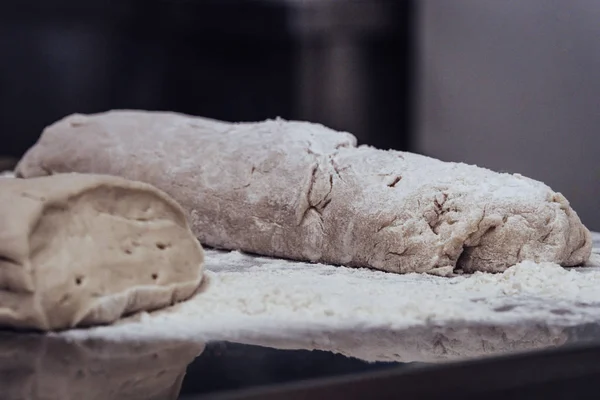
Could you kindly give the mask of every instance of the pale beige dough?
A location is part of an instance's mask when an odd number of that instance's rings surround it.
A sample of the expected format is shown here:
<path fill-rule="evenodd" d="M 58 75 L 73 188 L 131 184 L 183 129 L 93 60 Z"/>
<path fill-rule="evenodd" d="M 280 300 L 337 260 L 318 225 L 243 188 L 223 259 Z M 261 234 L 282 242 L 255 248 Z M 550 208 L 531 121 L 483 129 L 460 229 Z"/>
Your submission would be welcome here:
<path fill-rule="evenodd" d="M 519 175 L 503 174 L 465 164 L 444 162 L 412 153 L 380 150 L 365 146 L 356 147 L 356 139 L 348 133 L 337 132 L 317 124 L 277 119 L 254 123 L 228 123 L 165 112 L 113 111 L 94 115 L 71 115 L 49 126 L 34 147 L 28 151 L 16 168 L 20 176 L 31 177 L 63 172 L 103 173 L 148 182 L 168 193 L 182 205 L 190 219 L 193 231 L 205 245 L 272 256 L 401 272 L 423 272 L 446 275 L 458 270 L 499 272 L 523 260 L 558 263 L 564 266 L 578 265 L 586 261 L 591 253 L 591 235 L 563 196 L 542 183 Z"/>
<path fill-rule="evenodd" d="M 178 204 L 163 192 L 147 184 L 110 176 L 78 174 L 63 174 L 31 179 L 0 179 L 0 312 L 0 326 L 29 329 L 52 330 L 111 323 L 123 316 L 137 311 L 158 309 L 191 297 L 201 283 L 204 254 L 201 246 L 189 229 L 184 213 Z"/>

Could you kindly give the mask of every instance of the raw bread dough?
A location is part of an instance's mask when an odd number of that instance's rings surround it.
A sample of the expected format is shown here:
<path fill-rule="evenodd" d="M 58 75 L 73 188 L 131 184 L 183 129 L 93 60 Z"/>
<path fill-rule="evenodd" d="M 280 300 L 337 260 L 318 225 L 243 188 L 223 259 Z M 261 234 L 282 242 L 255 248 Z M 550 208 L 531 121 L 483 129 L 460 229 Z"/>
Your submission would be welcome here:
<path fill-rule="evenodd" d="M 0 300 L 0 326 L 49 330 L 110 323 L 127 314 L 142 310 L 158 309 L 190 297 L 201 284 L 204 252 L 189 228 L 182 209 L 164 193 L 145 183 L 129 181 L 119 177 L 76 174 L 63 174 L 35 179 L 0 179 Z"/>
<path fill-rule="evenodd" d="M 459 268 L 465 271 L 501 271 L 523 260 L 556 262 L 564 266 L 579 265 L 589 258 L 591 250 L 590 234 L 563 196 L 542 183 L 518 175 L 502 174 L 474 166 L 445 162 L 412 153 L 380 150 L 365 146 L 356 147 L 356 139 L 348 133 L 337 132 L 317 124 L 280 120 L 233 124 L 167 112 L 114 111 L 95 115 L 72 115 L 48 127 L 38 142 L 17 165 L 18 176 L 31 177 L 63 172 L 101 173 L 121 176 L 150 183 L 170 194 L 182 205 L 190 217 L 192 229 L 202 243 L 219 248 L 236 249 L 271 256 L 372 268 L 396 272 L 424 272 L 446 275 Z"/>

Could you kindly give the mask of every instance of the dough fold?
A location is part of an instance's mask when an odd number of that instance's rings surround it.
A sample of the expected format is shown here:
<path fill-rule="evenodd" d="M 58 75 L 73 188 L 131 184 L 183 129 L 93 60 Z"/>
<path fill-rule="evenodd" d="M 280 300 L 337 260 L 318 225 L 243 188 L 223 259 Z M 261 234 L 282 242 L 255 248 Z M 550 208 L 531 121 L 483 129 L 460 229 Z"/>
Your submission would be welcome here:
<path fill-rule="evenodd" d="M 81 174 L 62 174 L 30 179 L 0 179 L 0 315 L 0 325 L 23 329 L 56 330 L 82 326 L 112 323 L 122 316 L 139 311 L 159 309 L 188 298 L 197 290 L 202 278 L 203 250 L 189 228 L 182 208 L 164 193 L 150 185 L 117 177 Z"/>
<path fill-rule="evenodd" d="M 150 183 L 170 194 L 187 212 L 193 231 L 204 244 L 218 248 L 235 249 L 270 256 L 371 268 L 401 273 L 414 272 L 448 275 L 457 270 L 499 272 L 523 260 L 555 262 L 567 267 L 584 263 L 591 254 L 591 236 L 565 198 L 542 183 L 519 175 L 503 174 L 474 166 L 445 162 L 412 153 L 379 150 L 368 146 L 356 147 L 355 136 L 316 124 L 278 119 L 255 123 L 229 123 L 165 112 L 113 111 L 94 115 L 71 115 L 49 126 L 36 144 L 19 163 L 16 173 L 25 178 L 65 172 L 99 173 L 121 176 Z"/>

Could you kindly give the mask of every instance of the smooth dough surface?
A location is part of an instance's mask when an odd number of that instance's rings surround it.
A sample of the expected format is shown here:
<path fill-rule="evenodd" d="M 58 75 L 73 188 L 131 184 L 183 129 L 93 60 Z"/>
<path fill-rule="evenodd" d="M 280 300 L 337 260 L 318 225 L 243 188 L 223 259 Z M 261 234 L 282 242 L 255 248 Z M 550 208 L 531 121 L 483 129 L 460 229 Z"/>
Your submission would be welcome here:
<path fill-rule="evenodd" d="M 523 260 L 556 262 L 564 266 L 579 265 L 589 258 L 591 251 L 591 236 L 565 198 L 542 183 L 516 174 L 502 174 L 474 166 L 445 162 L 412 153 L 379 150 L 368 146 L 356 147 L 356 137 L 317 124 L 277 119 L 254 123 L 229 123 L 165 112 L 113 111 L 94 115 L 71 115 L 46 128 L 37 144 L 28 151 L 17 167 L 18 176 L 31 177 L 64 172 L 100 173 L 121 176 L 150 183 L 172 195 L 187 211 L 194 232 L 204 244 L 220 248 L 235 249 L 271 256 L 372 268 L 402 273 L 419 272 L 447 275 L 456 270 L 499 272 Z"/>
<path fill-rule="evenodd" d="M 199 286 L 202 278 L 203 250 L 189 228 L 182 208 L 166 194 L 147 184 L 112 176 L 76 174 L 61 174 L 31 179 L 0 179 L 0 315 L 0 326 L 28 329 L 52 330 L 111 323 L 123 316 L 137 311 L 158 309 L 189 298 Z"/>

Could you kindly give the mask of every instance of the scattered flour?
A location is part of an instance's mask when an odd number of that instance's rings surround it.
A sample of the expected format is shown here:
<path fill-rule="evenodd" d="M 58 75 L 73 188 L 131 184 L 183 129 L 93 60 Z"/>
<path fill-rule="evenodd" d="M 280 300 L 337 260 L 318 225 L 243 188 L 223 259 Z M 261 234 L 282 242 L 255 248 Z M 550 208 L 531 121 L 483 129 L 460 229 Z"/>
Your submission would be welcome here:
<path fill-rule="evenodd" d="M 414 274 L 400 275 L 371 270 L 302 263 L 247 255 L 242 253 L 207 250 L 207 281 L 197 296 L 168 310 L 136 316 L 113 326 L 71 331 L 60 334 L 72 338 L 99 338 L 119 340 L 147 340 L 168 338 L 187 340 L 226 340 L 282 348 L 297 348 L 330 350 L 373 361 L 379 360 L 428 361 L 504 351 L 542 347 L 564 343 L 567 339 L 563 329 L 600 320 L 600 264 L 595 254 L 593 264 L 582 268 L 566 269 L 554 264 L 521 263 L 500 274 L 479 273 L 451 278 Z"/>

